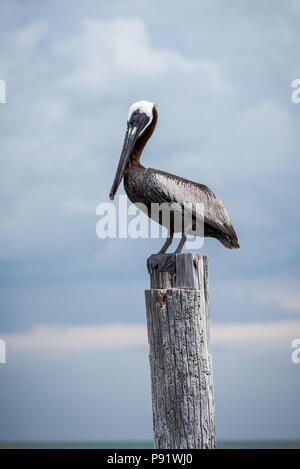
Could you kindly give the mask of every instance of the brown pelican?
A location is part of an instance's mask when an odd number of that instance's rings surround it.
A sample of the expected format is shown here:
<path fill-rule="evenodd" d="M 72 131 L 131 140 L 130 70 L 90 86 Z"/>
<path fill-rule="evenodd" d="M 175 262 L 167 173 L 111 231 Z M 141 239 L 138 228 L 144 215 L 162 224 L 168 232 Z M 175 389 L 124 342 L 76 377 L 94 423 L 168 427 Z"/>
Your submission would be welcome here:
<path fill-rule="evenodd" d="M 142 166 L 140 160 L 142 152 L 147 142 L 153 133 L 158 120 L 158 110 L 156 105 L 148 101 L 140 101 L 133 104 L 129 110 L 125 137 L 119 163 L 110 194 L 110 199 L 113 200 L 121 181 L 124 175 L 124 185 L 128 198 L 135 204 L 144 204 L 148 215 L 163 225 L 162 217 L 155 219 L 151 212 L 151 204 L 174 203 L 179 207 L 190 206 L 193 213 L 193 225 L 199 215 L 195 209 L 196 204 L 203 204 L 204 210 L 200 216 L 203 228 L 202 236 L 215 238 L 221 242 L 224 247 L 231 249 L 240 248 L 237 236 L 223 203 L 207 186 L 158 170 Z M 174 254 L 179 253 L 182 249 L 188 234 L 196 234 L 191 231 L 191 226 L 185 227 L 181 222 L 179 229 L 172 220 L 168 227 L 168 236 L 159 253 L 152 255 L 148 260 L 148 270 L 156 267 L 160 270 L 174 272 Z M 171 254 L 165 254 L 171 243 L 175 232 L 182 232 L 182 237 L 175 253 Z"/>

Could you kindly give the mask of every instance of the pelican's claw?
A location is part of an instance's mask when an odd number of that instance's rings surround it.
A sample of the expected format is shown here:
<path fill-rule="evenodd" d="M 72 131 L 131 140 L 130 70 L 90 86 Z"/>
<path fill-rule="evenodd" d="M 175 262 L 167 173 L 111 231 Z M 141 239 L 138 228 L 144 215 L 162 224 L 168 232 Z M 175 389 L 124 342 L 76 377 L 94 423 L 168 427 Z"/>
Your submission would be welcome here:
<path fill-rule="evenodd" d="M 158 271 L 163 272 L 168 272 L 172 274 L 176 272 L 176 254 L 174 253 L 169 253 L 167 254 L 152 254 L 147 260 L 147 266 L 149 274 L 151 274 L 156 267 Z"/>

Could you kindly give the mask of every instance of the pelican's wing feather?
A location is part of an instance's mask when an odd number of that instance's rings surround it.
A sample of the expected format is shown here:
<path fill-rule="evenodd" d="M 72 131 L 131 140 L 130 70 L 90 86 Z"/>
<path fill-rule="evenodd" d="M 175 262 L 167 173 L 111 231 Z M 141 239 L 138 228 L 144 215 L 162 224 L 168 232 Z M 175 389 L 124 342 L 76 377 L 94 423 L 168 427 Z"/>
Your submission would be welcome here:
<path fill-rule="evenodd" d="M 197 203 L 204 205 L 204 216 L 205 230 L 212 237 L 214 232 L 219 235 L 221 243 L 222 241 L 221 237 L 224 236 L 224 243 L 231 245 L 225 247 L 239 247 L 237 236 L 231 222 L 227 212 L 222 202 L 207 186 L 164 172 L 150 168 L 146 170 L 147 178 L 152 194 L 153 202 L 158 202 L 176 203 L 181 206 L 185 204 L 192 204 L 195 208 Z"/>

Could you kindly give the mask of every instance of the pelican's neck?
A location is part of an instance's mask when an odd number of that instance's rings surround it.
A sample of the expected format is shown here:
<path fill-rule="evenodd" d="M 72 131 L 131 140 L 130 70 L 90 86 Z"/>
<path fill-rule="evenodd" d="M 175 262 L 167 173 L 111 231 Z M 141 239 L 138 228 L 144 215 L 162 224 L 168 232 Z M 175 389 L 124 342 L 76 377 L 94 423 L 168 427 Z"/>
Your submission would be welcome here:
<path fill-rule="evenodd" d="M 153 106 L 153 116 L 152 120 L 150 124 L 145 130 L 138 138 L 132 151 L 130 158 L 130 166 L 138 167 L 142 168 L 144 167 L 140 164 L 140 160 L 142 152 L 148 140 L 149 140 L 153 133 L 157 123 L 158 113 L 156 106 Z"/>

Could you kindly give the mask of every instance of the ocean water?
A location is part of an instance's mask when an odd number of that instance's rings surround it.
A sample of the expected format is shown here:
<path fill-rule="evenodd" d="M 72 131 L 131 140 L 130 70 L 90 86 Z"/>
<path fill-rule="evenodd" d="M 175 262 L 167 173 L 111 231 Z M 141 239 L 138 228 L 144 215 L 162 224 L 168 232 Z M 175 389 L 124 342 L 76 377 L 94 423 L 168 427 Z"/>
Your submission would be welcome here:
<path fill-rule="evenodd" d="M 80 442 L 76 441 L 64 442 L 47 442 L 28 441 L 24 442 L 0 442 L 0 449 L 154 449 L 152 441 L 127 441 L 129 442 L 121 441 L 117 442 L 111 441 L 103 442 Z M 300 449 L 300 441 L 221 441 L 217 443 L 217 449 Z"/>

